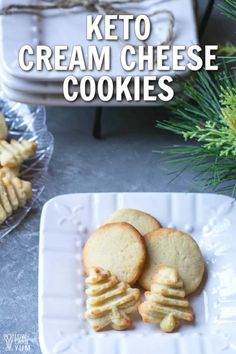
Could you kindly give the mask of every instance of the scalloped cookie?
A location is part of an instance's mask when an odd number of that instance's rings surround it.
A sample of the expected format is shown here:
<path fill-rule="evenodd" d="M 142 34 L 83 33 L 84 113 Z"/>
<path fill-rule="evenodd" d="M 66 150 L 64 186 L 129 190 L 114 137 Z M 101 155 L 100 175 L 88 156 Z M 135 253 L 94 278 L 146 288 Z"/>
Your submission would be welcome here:
<path fill-rule="evenodd" d="M 147 260 L 142 274 L 139 280 L 140 285 L 150 291 L 151 285 L 160 265 L 163 264 L 167 266 L 175 268 L 184 282 L 186 294 L 193 293 L 199 286 L 202 280 L 204 272 L 204 261 L 199 247 L 193 238 L 187 234 L 172 228 L 163 228 L 147 234 L 144 236 L 147 252 Z"/>
<path fill-rule="evenodd" d="M 106 220 L 104 224 L 112 223 L 117 222 L 124 222 L 128 223 L 134 227 L 139 231 L 141 235 L 144 235 L 155 230 L 160 228 L 162 226 L 161 225 L 158 220 L 157 220 L 152 216 L 147 213 L 134 209 L 120 209 L 111 214 L 109 218 Z"/>
<path fill-rule="evenodd" d="M 134 227 L 126 223 L 110 223 L 102 226 L 93 233 L 87 241 L 83 250 L 83 260 L 86 273 L 88 274 L 93 267 L 100 267 L 109 271 L 113 274 L 117 276 L 119 280 L 124 281 L 132 285 L 137 281 L 141 274 L 145 263 L 146 255 L 146 251 L 143 237 L 139 233 Z"/>

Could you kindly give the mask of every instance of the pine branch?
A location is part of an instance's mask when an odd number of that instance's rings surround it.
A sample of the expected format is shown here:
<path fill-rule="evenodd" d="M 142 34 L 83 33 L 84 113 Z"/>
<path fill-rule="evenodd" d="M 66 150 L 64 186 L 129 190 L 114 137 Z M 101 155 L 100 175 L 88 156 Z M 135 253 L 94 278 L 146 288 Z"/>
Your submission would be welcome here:
<path fill-rule="evenodd" d="M 235 72 L 227 69 L 227 63 L 222 62 L 222 72 L 212 75 L 204 70 L 199 71 L 195 76 L 184 84 L 182 90 L 185 96 L 176 98 L 175 105 L 171 110 L 176 116 L 170 120 L 160 121 L 156 121 L 156 127 L 170 131 L 183 137 L 185 141 L 194 141 L 195 145 L 191 146 L 187 145 L 169 148 L 168 153 L 169 162 L 177 164 L 181 170 L 185 166 L 189 166 L 200 172 L 205 181 L 205 185 L 215 187 L 220 186 L 225 189 L 225 183 L 228 184 L 228 188 L 235 189 L 236 175 L 236 77 Z"/>

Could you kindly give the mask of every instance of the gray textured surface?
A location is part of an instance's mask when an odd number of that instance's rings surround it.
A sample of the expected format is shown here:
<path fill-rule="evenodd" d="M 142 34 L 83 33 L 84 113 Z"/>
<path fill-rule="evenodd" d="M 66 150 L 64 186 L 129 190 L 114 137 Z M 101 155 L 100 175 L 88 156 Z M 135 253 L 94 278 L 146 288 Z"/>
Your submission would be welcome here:
<path fill-rule="evenodd" d="M 92 139 L 91 132 L 93 120 L 94 108 L 72 109 L 50 108 L 48 112 L 48 127 L 55 137 L 55 152 L 50 167 L 47 186 L 38 204 L 22 224 L 22 225 L 0 242 L 0 353 L 7 353 L 4 334 L 24 334 L 30 338 L 30 353 L 41 354 L 38 343 L 37 324 L 37 281 L 38 259 L 38 232 L 41 207 L 46 200 L 58 194 L 76 192 L 121 191 L 201 191 L 200 185 L 193 179 L 193 175 L 187 172 L 170 184 L 171 175 L 169 176 L 167 166 L 161 162 L 159 156 L 152 151 L 174 143 L 178 143 L 178 139 L 171 134 L 161 133 L 153 128 L 156 117 L 163 117 L 167 114 L 163 110 L 151 108 L 121 108 L 117 109 L 113 108 L 105 109 L 103 115 L 104 139 L 100 141 Z M 233 36 L 233 25 L 219 17 L 214 16 L 204 40 L 209 43 L 215 43 L 217 38 L 222 42 L 229 39 L 229 35 Z M 16 354 L 20 352 L 19 349 L 11 352 Z M 21 353 L 28 353 L 26 349 Z"/>
<path fill-rule="evenodd" d="M 39 203 L 19 228 L 6 237 L 0 244 L 0 353 L 4 353 L 5 343 L 2 336 L 6 333 L 25 333 L 32 339 L 31 352 L 36 354 L 40 353 L 37 340 L 37 276 L 38 254 L 38 234 L 40 213 L 41 207 L 46 200 L 58 194 L 76 192 L 121 191 L 200 191 L 199 185 L 194 182 L 192 174 L 186 173 L 169 185 L 170 178 L 167 167 L 161 163 L 157 154 L 152 153 L 152 150 L 159 149 L 166 144 L 177 143 L 176 137 L 166 134 L 162 134 L 153 128 L 156 117 L 162 117 L 164 113 L 160 110 L 146 108 L 140 109 L 106 109 L 104 113 L 104 133 L 106 139 L 99 141 L 92 138 L 91 133 L 92 117 L 95 110 L 85 109 L 68 109 L 50 108 L 48 112 L 48 127 L 55 136 L 55 152 L 50 167 L 47 186 L 41 198 Z"/>

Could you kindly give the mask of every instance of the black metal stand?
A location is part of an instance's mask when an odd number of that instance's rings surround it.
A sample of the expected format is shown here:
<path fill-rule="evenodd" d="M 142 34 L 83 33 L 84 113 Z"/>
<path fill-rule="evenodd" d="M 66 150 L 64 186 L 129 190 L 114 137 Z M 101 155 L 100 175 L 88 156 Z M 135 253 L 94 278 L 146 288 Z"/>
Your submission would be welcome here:
<path fill-rule="evenodd" d="M 209 0 L 203 17 L 200 24 L 199 29 L 199 36 L 200 40 L 201 40 L 205 31 L 206 27 L 208 23 L 214 6 L 215 2 L 215 0 Z"/>
<path fill-rule="evenodd" d="M 94 138 L 99 139 L 101 139 L 102 121 L 101 123 L 102 111 L 102 107 L 96 107 L 95 117 L 94 119 L 93 134 Z"/>

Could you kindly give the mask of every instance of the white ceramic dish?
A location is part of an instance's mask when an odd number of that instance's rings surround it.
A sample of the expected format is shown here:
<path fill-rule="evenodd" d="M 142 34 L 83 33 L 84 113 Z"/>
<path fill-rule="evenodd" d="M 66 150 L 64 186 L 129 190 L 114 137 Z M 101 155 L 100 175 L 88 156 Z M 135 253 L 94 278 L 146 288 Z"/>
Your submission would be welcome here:
<path fill-rule="evenodd" d="M 37 81 L 27 80 L 15 77 L 9 74 L 2 69 L 0 69 L 1 79 L 2 85 L 9 89 L 13 91 L 22 93 L 28 95 L 46 96 L 45 95 L 54 97 L 55 96 L 63 96 L 63 81 L 52 81 L 54 82 L 46 81 Z M 134 92 L 134 89 L 131 85 L 130 92 Z M 143 92 L 142 86 L 139 91 Z"/>
<path fill-rule="evenodd" d="M 56 94 L 40 93 L 37 94 L 10 88 L 1 81 L 1 86 L 2 90 L 8 99 L 18 102 L 35 105 L 58 106 L 66 106 L 70 107 L 75 106 L 90 106 L 88 107 L 95 106 L 93 107 L 102 106 L 156 106 L 160 105 L 160 101 L 154 102 L 147 102 L 143 101 L 137 102 L 132 101 L 130 102 L 124 101 L 118 102 L 113 99 L 108 102 L 103 102 L 97 99 L 92 100 L 94 101 L 88 102 L 82 101 L 81 99 L 73 102 L 67 102 L 63 95 Z"/>
<path fill-rule="evenodd" d="M 63 90 L 63 83 L 60 81 L 51 82 L 43 81 L 45 82 L 39 81 L 26 80 L 19 78 L 15 77 L 9 74 L 2 69 L 0 69 L 1 77 L 1 81 L 5 86 L 11 88 L 9 89 L 24 92 L 27 94 L 46 94 L 44 93 L 51 94 L 62 94 Z"/>
<path fill-rule="evenodd" d="M 47 202 L 42 211 L 40 231 L 39 266 L 39 335 L 42 354 L 145 354 L 161 353 L 166 354 L 233 354 L 236 350 L 236 242 L 235 234 L 236 224 L 236 206 L 234 200 L 226 196 L 210 194 L 152 193 L 121 193 L 101 194 L 75 194 L 59 196 Z M 104 221 L 111 212 L 122 207 L 136 208 L 149 212 L 158 218 L 164 226 L 171 226 L 190 233 L 197 241 L 202 251 L 206 263 L 207 279 L 202 292 L 191 299 L 196 315 L 196 323 L 189 325 L 183 325 L 177 334 L 162 334 L 155 325 L 141 323 L 141 319 L 135 322 L 135 329 L 123 332 L 117 332 L 113 330 L 96 333 L 89 328 L 83 317 L 85 307 L 84 284 L 84 274 L 81 256 L 82 247 L 89 234 Z"/>
<path fill-rule="evenodd" d="M 57 71 L 37 71 L 34 69 L 29 72 L 23 72 L 18 64 L 18 53 L 20 48 L 27 43 L 33 47 L 39 44 L 47 45 L 52 48 L 56 45 L 67 44 L 70 49 L 75 45 L 81 44 L 86 50 L 88 43 L 86 40 L 86 12 L 82 9 L 75 9 L 73 10 L 54 10 L 44 12 L 43 16 L 15 14 L 10 16 L 1 16 L 0 20 L 1 28 L 1 42 L 3 69 L 12 76 L 27 80 L 44 81 L 62 81 L 68 73 Z M 171 0 L 165 1 L 147 0 L 134 4 L 120 4 L 119 8 L 124 9 L 133 13 L 144 13 L 148 14 L 154 11 L 163 9 L 172 11 L 176 18 L 175 33 L 173 43 L 188 46 L 198 43 L 194 8 L 192 0 Z M 166 37 L 168 23 L 166 15 L 162 15 L 153 20 L 152 33 L 148 44 L 153 45 L 159 45 Z M 112 78 L 119 75 L 127 77 L 127 73 L 122 69 L 118 53 L 124 44 L 122 41 L 113 42 L 112 69 L 109 73 Z M 91 40 L 88 44 L 99 47 L 112 44 L 108 41 L 101 41 Z M 97 78 L 103 75 L 107 75 L 107 72 L 93 70 L 92 75 Z M 87 71 L 81 72 L 78 70 L 73 73 L 78 77 L 86 75 L 91 75 L 91 71 Z M 148 71 L 141 72 L 134 70 L 131 74 L 141 76 L 148 74 Z M 1 0 L 2 7 L 10 4 L 12 0 Z M 118 25 L 118 35 L 122 36 L 123 31 L 122 26 Z M 139 44 L 132 35 L 128 44 L 133 43 Z M 32 0 L 23 0 L 24 5 L 28 3 L 32 4 Z M 35 4 L 39 3 L 39 0 L 34 0 Z M 185 72 L 178 72 L 179 76 Z M 96 16 L 96 13 L 90 13 Z"/>

